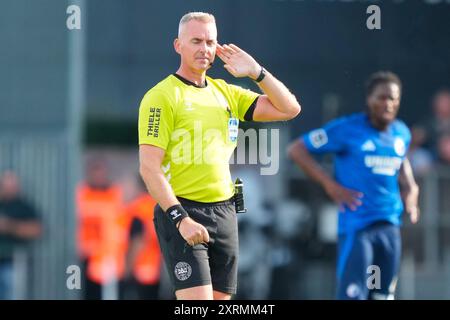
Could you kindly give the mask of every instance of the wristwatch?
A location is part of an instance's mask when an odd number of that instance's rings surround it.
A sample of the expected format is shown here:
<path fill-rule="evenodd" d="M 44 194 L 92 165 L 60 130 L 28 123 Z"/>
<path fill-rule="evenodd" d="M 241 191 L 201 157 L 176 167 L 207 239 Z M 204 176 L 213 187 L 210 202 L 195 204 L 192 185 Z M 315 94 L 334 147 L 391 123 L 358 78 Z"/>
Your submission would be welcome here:
<path fill-rule="evenodd" d="M 265 78 L 266 74 L 266 69 L 265 71 L 264 67 L 261 66 L 261 70 L 259 75 L 254 81 L 258 83 L 262 81 Z"/>

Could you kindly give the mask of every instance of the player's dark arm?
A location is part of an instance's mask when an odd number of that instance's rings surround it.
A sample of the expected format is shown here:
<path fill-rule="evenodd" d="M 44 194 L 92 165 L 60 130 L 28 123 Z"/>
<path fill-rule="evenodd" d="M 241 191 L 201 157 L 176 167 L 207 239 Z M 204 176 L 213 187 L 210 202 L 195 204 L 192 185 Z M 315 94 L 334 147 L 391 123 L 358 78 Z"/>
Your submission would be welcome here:
<path fill-rule="evenodd" d="M 126 277 L 129 278 L 131 277 L 133 271 L 133 267 L 139 254 L 144 246 L 144 237 L 141 233 L 140 235 L 134 235 L 134 236 L 130 238 L 128 250 L 126 256 L 126 265 L 125 269 Z"/>
<path fill-rule="evenodd" d="M 297 138 L 288 148 L 288 155 L 304 172 L 308 176 L 313 180 L 322 186 L 325 191 L 330 197 L 334 201 L 341 206 L 346 205 L 352 210 L 355 210 L 357 206 L 361 205 L 361 201 L 359 199 L 363 195 L 359 192 L 345 188 L 335 181 L 320 165 L 311 155 L 305 146 L 303 140 Z"/>
<path fill-rule="evenodd" d="M 258 85 L 264 94 L 259 97 L 253 115 L 253 121 L 271 121 L 288 120 L 297 116 L 301 112 L 301 107 L 296 98 L 288 89 L 284 84 L 267 71 L 262 81 L 258 82 Z M 217 44 L 217 54 L 225 63 L 224 67 L 235 77 L 243 77 L 247 76 L 256 81 L 261 71 L 261 66 L 246 52 L 233 44 L 221 46 Z"/>
<path fill-rule="evenodd" d="M 161 168 L 162 163 L 165 153 L 165 149 L 150 145 L 140 145 L 139 149 L 140 169 L 140 173 L 145 183 L 150 194 L 158 203 L 164 211 L 173 206 L 179 203 L 174 193 Z"/>
<path fill-rule="evenodd" d="M 126 278 L 131 278 L 133 271 L 133 267 L 139 254 L 143 248 L 145 244 L 143 223 L 139 220 L 135 218 L 132 222 L 129 237 L 129 244 L 128 249 L 126 255 L 125 272 Z"/>
<path fill-rule="evenodd" d="M 400 169 L 399 174 L 399 181 L 401 192 L 402 199 L 405 207 L 405 211 L 410 215 L 410 219 L 412 223 L 416 223 L 419 218 L 419 209 L 418 204 L 419 192 L 419 188 L 414 178 L 413 172 L 409 161 L 406 157 Z"/>
<path fill-rule="evenodd" d="M 314 159 L 306 148 L 303 141 L 300 139 L 296 139 L 288 148 L 288 154 L 291 159 L 303 170 L 303 172 L 313 180 L 322 186 L 325 190 L 335 183 L 334 179 L 330 177 L 328 173 L 320 166 L 318 162 Z"/>
<path fill-rule="evenodd" d="M 402 192 L 413 193 L 419 193 L 419 188 L 415 180 L 411 166 L 409 161 L 408 158 L 405 158 L 400 169 L 399 174 L 399 181 Z"/>

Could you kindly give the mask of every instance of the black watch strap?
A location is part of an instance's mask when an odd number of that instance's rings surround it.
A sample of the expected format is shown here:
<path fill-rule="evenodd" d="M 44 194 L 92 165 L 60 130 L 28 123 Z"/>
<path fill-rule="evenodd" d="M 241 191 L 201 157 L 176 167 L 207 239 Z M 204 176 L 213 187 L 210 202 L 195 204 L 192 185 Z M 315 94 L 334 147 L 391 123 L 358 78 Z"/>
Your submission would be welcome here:
<path fill-rule="evenodd" d="M 266 71 L 263 66 L 262 68 L 261 66 L 261 70 L 259 75 L 257 79 L 253 80 L 258 83 L 262 81 L 265 77 L 266 75 Z"/>

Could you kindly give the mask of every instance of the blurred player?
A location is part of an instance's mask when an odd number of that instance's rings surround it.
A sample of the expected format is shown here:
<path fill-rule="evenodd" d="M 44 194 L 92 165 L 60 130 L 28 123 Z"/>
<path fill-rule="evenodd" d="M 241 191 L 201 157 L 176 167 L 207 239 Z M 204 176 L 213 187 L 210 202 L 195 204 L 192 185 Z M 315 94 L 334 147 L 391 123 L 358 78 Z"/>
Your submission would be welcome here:
<path fill-rule="evenodd" d="M 338 283 L 337 298 L 342 299 L 393 299 L 399 268 L 401 252 L 400 226 L 403 209 L 409 214 L 412 223 L 417 223 L 419 214 L 418 203 L 419 189 L 414 179 L 410 165 L 405 155 L 410 142 L 410 131 L 404 123 L 396 119 L 400 104 L 401 92 L 401 83 L 398 77 L 390 72 L 377 72 L 370 77 L 367 83 L 367 111 L 355 114 L 332 121 L 321 128 L 312 131 L 293 142 L 289 148 L 289 155 L 307 175 L 320 184 L 326 192 L 340 207 L 338 217 L 338 233 L 339 237 L 337 273 Z M 335 153 L 335 179 L 331 178 L 319 165 L 310 154 Z M 369 267 L 373 265 L 379 267 L 380 284 L 378 288 L 372 288 L 367 279 L 373 273 Z"/>

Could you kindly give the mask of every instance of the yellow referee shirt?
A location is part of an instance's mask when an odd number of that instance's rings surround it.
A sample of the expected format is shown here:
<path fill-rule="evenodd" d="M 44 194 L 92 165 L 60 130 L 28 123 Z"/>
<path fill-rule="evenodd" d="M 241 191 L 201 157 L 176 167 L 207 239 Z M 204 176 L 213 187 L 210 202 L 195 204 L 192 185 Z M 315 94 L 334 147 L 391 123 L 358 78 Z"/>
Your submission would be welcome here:
<path fill-rule="evenodd" d="M 258 94 L 234 85 L 227 84 L 224 80 L 206 77 L 206 87 L 200 87 L 174 73 L 166 78 L 146 93 L 140 105 L 139 116 L 139 144 L 147 144 L 159 147 L 166 150 L 162 165 L 162 169 L 176 196 L 199 202 L 214 202 L 221 201 L 231 198 L 235 192 L 229 169 L 229 160 L 237 144 L 238 125 L 240 121 L 251 120 Z"/>

